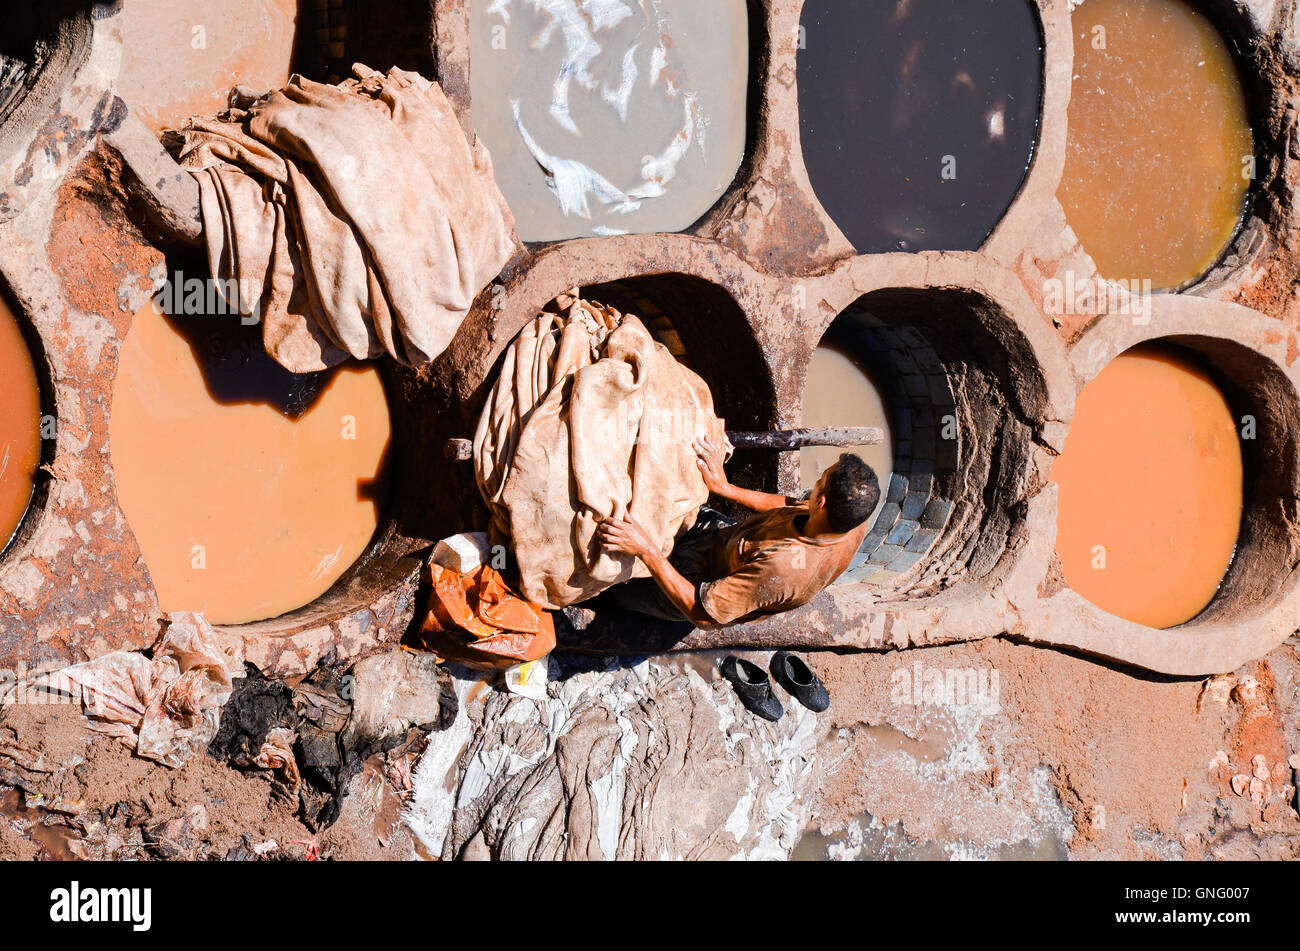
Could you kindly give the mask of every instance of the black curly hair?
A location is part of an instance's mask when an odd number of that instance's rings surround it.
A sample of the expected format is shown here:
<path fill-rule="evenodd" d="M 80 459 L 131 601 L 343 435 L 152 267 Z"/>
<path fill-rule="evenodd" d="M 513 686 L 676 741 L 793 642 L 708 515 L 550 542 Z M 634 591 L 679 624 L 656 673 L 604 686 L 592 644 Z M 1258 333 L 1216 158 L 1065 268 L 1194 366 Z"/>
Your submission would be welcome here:
<path fill-rule="evenodd" d="M 880 497 L 880 488 L 877 476 L 873 469 L 856 454 L 843 453 L 829 476 L 823 490 L 829 525 L 832 531 L 840 534 L 851 531 L 869 518 L 875 509 Z"/>

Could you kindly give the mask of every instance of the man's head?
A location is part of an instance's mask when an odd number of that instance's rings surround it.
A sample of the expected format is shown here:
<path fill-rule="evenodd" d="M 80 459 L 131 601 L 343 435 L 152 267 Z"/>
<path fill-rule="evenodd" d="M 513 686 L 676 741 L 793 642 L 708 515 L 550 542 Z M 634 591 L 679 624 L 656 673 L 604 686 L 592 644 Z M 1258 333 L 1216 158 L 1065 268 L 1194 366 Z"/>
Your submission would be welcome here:
<path fill-rule="evenodd" d="M 831 531 L 840 534 L 852 531 L 869 518 L 875 509 L 880 497 L 880 489 L 876 473 L 857 455 L 845 452 L 835 464 L 825 470 L 810 495 L 809 505 L 812 512 L 824 506 L 827 524 Z"/>

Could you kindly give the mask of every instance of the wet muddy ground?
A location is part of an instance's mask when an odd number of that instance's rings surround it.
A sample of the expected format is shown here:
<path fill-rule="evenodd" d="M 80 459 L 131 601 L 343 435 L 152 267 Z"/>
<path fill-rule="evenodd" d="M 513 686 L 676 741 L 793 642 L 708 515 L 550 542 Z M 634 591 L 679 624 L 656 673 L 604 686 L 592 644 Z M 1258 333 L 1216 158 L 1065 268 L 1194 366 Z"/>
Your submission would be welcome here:
<path fill-rule="evenodd" d="M 833 707 L 817 721 L 816 785 L 790 857 L 800 860 L 1174 858 L 1293 858 L 1300 849 L 1300 825 L 1289 755 L 1300 746 L 1300 645 L 1294 638 L 1264 659 L 1223 678 L 1181 679 L 1148 676 L 998 639 L 889 656 L 808 655 L 831 689 Z M 347 781 L 333 820 L 313 824 L 274 771 L 240 767 L 204 755 L 174 771 L 135 757 L 115 740 L 91 733 L 71 707 L 11 706 L 0 711 L 0 859 L 135 858 L 309 859 L 312 848 L 319 859 L 431 858 L 403 820 L 424 738 L 436 744 L 439 731 L 414 730 L 418 742 L 368 756 Z M 712 681 L 720 654 L 704 653 L 661 660 Z M 961 672 L 971 689 L 965 697 L 934 693 L 931 673 Z M 659 801 L 656 809 L 685 821 L 702 807 L 699 801 Z M 467 705 L 485 703 L 497 688 L 477 683 L 465 691 Z M 727 732 L 738 735 L 754 728 L 739 706 Z M 625 728 L 611 722 L 602 734 L 615 741 Z"/>

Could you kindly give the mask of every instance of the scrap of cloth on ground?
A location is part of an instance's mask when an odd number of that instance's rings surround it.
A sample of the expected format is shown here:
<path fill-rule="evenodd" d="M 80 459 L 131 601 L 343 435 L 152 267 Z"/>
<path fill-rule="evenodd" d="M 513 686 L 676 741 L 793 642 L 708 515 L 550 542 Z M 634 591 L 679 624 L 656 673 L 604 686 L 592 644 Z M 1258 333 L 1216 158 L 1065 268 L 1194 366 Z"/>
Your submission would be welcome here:
<path fill-rule="evenodd" d="M 31 686 L 56 690 L 71 697 L 91 720 L 94 729 L 117 737 L 139 755 L 173 768 L 181 766 L 187 759 L 206 750 L 218 731 L 223 708 L 233 692 L 235 679 L 246 676 L 242 642 L 218 636 L 201 614 L 180 612 L 168 615 L 164 633 L 152 647 L 150 657 L 139 651 L 117 651 L 32 678 Z"/>
<path fill-rule="evenodd" d="M 439 85 L 395 67 L 383 75 L 358 64 L 357 78 L 334 87 L 294 75 L 285 87 L 258 98 L 237 87 L 229 111 L 216 118 L 192 118 L 181 131 L 180 163 L 197 178 L 209 267 L 231 306 L 247 317 L 260 316 L 266 352 L 293 373 L 319 371 L 349 359 L 372 359 L 386 352 L 404 365 L 419 366 L 431 361 L 447 347 L 477 294 L 498 274 L 513 249 L 513 218 L 493 178 L 490 155 L 482 144 L 470 145 Z"/>
<path fill-rule="evenodd" d="M 579 300 L 576 287 L 528 324 L 506 350 L 502 366 L 480 418 L 473 445 L 478 486 L 492 513 L 492 541 L 511 543 L 522 594 L 532 603 L 555 609 L 590 599 L 611 585 L 649 574 L 637 558 L 604 552 L 595 536 L 603 518 L 633 516 L 662 551 L 669 552 L 680 534 L 690 527 L 708 496 L 693 447 L 694 440 L 705 435 L 731 450 L 706 383 L 654 340 L 639 319 L 600 304 Z"/>

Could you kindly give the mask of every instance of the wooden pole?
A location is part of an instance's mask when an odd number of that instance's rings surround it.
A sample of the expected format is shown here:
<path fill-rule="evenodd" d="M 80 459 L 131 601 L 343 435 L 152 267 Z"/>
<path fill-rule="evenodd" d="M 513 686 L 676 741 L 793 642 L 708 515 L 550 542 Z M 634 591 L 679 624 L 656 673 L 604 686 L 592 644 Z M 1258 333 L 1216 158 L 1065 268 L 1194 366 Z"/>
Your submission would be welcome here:
<path fill-rule="evenodd" d="M 819 446 L 848 447 L 881 444 L 884 440 L 884 431 L 876 427 L 834 427 L 830 428 L 808 428 L 767 432 L 727 432 L 728 438 L 737 449 L 753 449 L 771 451 L 794 451 L 802 448 Z M 473 457 L 472 440 L 455 438 L 448 440 L 445 446 L 445 457 L 452 461 L 467 461 Z"/>
<path fill-rule="evenodd" d="M 801 448 L 818 446 L 847 447 L 882 444 L 884 440 L 884 430 L 874 427 L 835 427 L 831 428 L 808 428 L 768 432 L 727 432 L 728 438 L 737 449 L 756 449 L 774 451 L 793 451 Z"/>

